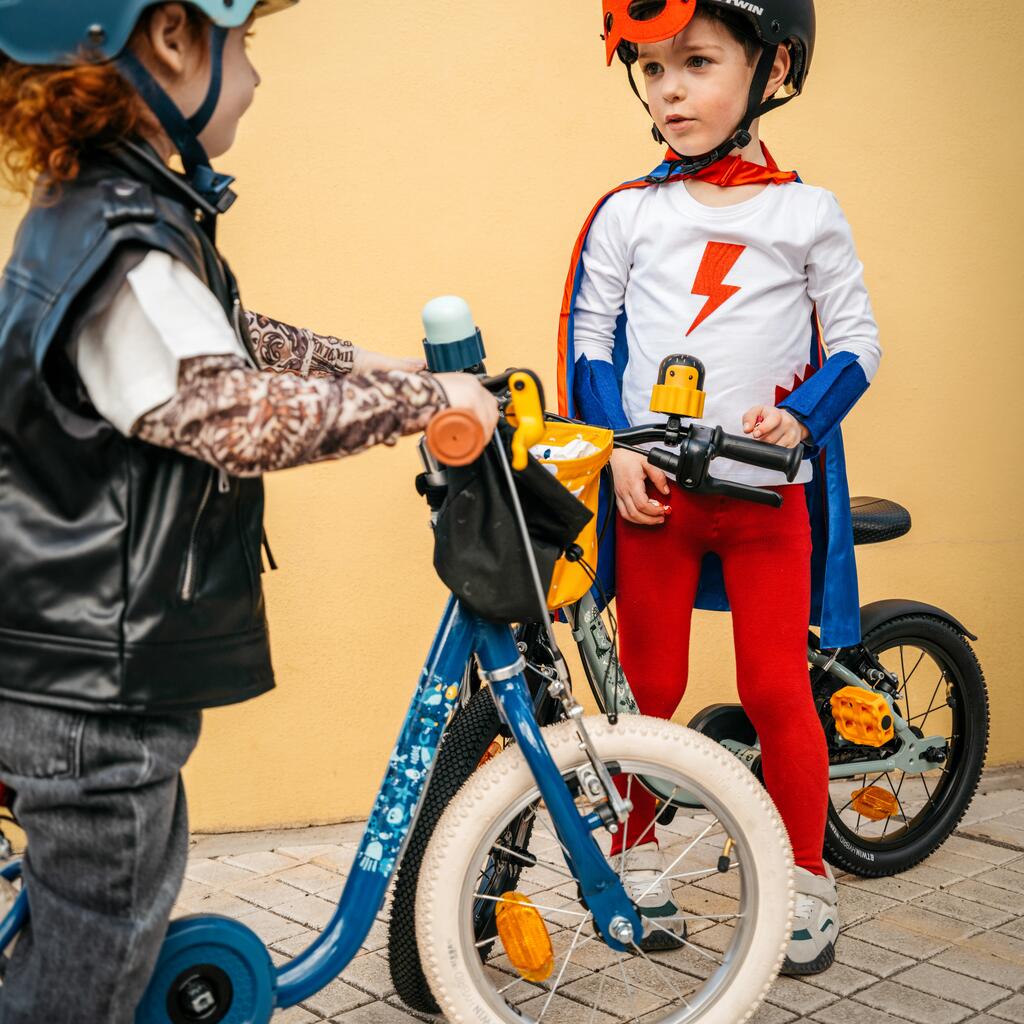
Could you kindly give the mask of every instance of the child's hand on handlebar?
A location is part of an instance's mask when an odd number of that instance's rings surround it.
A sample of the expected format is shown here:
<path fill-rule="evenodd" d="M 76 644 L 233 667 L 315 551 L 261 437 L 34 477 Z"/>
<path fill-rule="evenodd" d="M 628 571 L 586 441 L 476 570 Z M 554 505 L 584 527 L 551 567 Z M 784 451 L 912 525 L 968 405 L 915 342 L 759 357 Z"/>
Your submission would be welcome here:
<path fill-rule="evenodd" d="M 774 407 L 762 406 L 754 406 L 743 417 L 743 429 L 745 433 L 751 434 L 754 439 L 788 448 L 792 448 L 807 439 L 810 435 L 808 428 L 788 411 Z"/>
<path fill-rule="evenodd" d="M 497 425 L 499 417 L 499 408 L 495 396 L 485 389 L 474 375 L 463 373 L 443 373 L 434 375 L 435 380 L 439 383 L 447 396 L 450 409 L 464 409 L 472 413 L 484 429 L 485 439 L 489 441 Z"/>
<path fill-rule="evenodd" d="M 611 463 L 617 507 L 621 516 L 629 522 L 639 525 L 650 526 L 664 524 L 666 515 L 671 513 L 670 507 L 652 499 L 647 494 L 645 480 L 649 479 L 660 492 L 666 495 L 670 494 L 667 476 L 663 471 L 651 465 L 645 457 L 636 452 L 618 449 L 611 454 Z"/>

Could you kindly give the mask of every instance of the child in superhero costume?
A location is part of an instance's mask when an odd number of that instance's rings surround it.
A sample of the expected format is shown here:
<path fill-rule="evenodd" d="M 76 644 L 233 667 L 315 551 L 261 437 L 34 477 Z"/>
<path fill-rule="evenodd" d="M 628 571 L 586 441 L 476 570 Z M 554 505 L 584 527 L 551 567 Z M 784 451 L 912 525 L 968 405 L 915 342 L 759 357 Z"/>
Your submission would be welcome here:
<path fill-rule="evenodd" d="M 490 432 L 497 422 L 497 405 L 474 378 L 459 374 L 428 375 L 419 362 L 376 355 L 335 337 L 295 328 L 244 309 L 231 271 L 214 244 L 216 219 L 232 204 L 231 179 L 214 172 L 208 160 L 227 151 L 259 80 L 245 50 L 252 19 L 286 8 L 295 0 L 191 0 L 185 3 L 35 0 L 0 4 L 0 149 L 12 184 L 36 190 L 3 275 L 0 312 L 0 777 L 16 794 L 13 810 L 29 838 L 23 873 L 31 911 L 0 986 L 2 1024 L 128 1024 L 148 981 L 184 874 L 188 829 L 180 772 L 198 737 L 201 709 L 246 700 L 274 686 L 260 579 L 264 472 L 348 455 L 422 429 L 447 404 L 469 408 Z M 184 175 L 166 165 L 177 152 Z"/>
<path fill-rule="evenodd" d="M 851 645 L 860 637 L 857 588 L 840 422 L 869 385 L 880 360 L 878 333 L 848 225 L 833 194 L 780 170 L 758 138 L 759 117 L 803 90 L 814 50 L 814 0 L 603 0 L 608 64 L 618 55 L 641 102 L 634 70 L 643 76 L 655 139 L 670 146 L 664 162 L 649 176 L 624 184 L 601 199 L 579 237 L 565 291 L 559 343 L 560 411 L 614 429 L 659 420 L 648 406 L 661 359 L 677 352 L 698 357 L 706 367 L 704 423 L 782 446 L 805 445 L 806 457 L 794 484 L 779 473 L 722 461 L 714 471 L 722 478 L 773 489 L 784 497 L 781 509 L 686 491 L 635 452 L 613 454 L 615 524 L 599 556 L 605 596 L 616 593 L 623 667 L 642 712 L 670 718 L 686 690 L 691 608 L 732 610 L 740 701 L 760 737 L 765 784 L 787 827 L 795 853 L 797 901 L 784 973 L 813 974 L 830 967 L 840 923 L 835 879 L 821 858 L 829 787 L 826 743 L 809 688 L 806 649 L 808 623 L 820 625 L 823 648 Z M 635 806 L 629 828 L 614 839 L 612 854 L 623 854 L 627 880 L 650 922 L 644 942 L 650 948 L 678 945 L 685 935 L 657 840 L 654 797 L 619 777 Z"/>

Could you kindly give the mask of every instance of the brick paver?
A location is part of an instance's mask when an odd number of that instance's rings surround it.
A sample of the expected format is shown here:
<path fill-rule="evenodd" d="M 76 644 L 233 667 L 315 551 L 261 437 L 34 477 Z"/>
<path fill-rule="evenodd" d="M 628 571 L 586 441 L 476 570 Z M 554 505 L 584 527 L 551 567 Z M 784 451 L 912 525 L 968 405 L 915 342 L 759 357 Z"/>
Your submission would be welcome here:
<path fill-rule="evenodd" d="M 752 1020 L 754 1024 L 1011 1024 L 1024 1022 L 1024 774 L 1007 783 L 982 788 L 955 834 L 920 866 L 893 878 L 863 879 L 837 872 L 843 925 L 833 969 L 808 979 L 779 978 Z M 308 947 L 329 919 L 354 857 L 364 823 L 229 836 L 196 836 L 177 913 L 223 913 L 245 922 L 268 944 L 275 964 L 281 965 Z M 360 952 L 338 980 L 300 1006 L 276 1013 L 273 1024 L 311 1024 L 328 1021 L 350 1024 L 405 1024 L 422 1017 L 403 1007 L 392 987 L 386 956 L 388 904 L 381 911 Z M 575 956 L 544 1016 L 544 1022 L 609 1021 L 624 992 L 608 948 L 593 941 Z M 715 964 L 687 949 L 653 955 L 648 979 L 640 970 L 632 983 L 645 985 L 652 1020 L 658 1018 L 658 972 L 670 967 L 684 993 L 699 985 Z M 734 910 L 735 877 L 714 875 L 686 891 L 685 910 L 691 913 L 713 914 Z M 575 896 L 564 877 L 538 867 L 523 888 L 556 906 Z M 709 952 L 728 946 L 730 928 L 725 924 L 697 922 L 690 936 Z M 509 994 L 526 1014 L 538 1014 L 548 998 L 538 987 L 520 981 Z M 696 835 L 698 824 L 680 816 L 666 834 L 673 844 L 684 844 Z M 515 972 L 505 957 L 489 966 L 495 977 L 515 981 Z M 557 957 L 571 944 L 572 930 L 561 930 L 552 937 Z M 714 851 L 695 851 L 696 863 L 713 862 Z"/>

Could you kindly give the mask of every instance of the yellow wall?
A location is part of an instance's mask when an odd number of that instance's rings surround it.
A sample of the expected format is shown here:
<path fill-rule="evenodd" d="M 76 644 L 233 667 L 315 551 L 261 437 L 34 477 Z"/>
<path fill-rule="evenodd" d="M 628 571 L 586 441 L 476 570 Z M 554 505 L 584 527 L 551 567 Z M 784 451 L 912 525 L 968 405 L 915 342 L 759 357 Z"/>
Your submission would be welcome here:
<path fill-rule="evenodd" d="M 296 10 L 260 24 L 253 50 L 265 80 L 235 150 L 220 164 L 238 175 L 241 199 L 222 225 L 222 242 L 253 308 L 394 353 L 419 352 L 419 308 L 436 293 L 457 292 L 471 301 L 495 369 L 515 364 L 538 368 L 554 394 L 554 330 L 569 250 L 588 207 L 607 187 L 655 165 L 659 154 L 619 69 L 604 69 L 596 0 L 546 2 L 540 30 L 530 6 L 436 0 L 391 5 L 305 0 Z M 1021 582 L 1019 425 L 1022 309 L 1020 168 L 1018 43 L 1024 24 L 1020 0 L 991 0 L 972 7 L 919 0 L 819 0 L 819 42 L 806 96 L 768 119 L 761 131 L 781 163 L 837 193 L 853 226 L 886 349 L 879 376 L 845 427 L 851 492 L 890 497 L 910 507 L 915 525 L 909 537 L 859 553 L 862 600 L 903 595 L 947 607 L 973 630 L 992 693 L 991 765 L 1024 759 L 1024 690 L 1018 676 Z M 291 471 L 270 478 L 268 530 L 281 568 L 266 584 L 279 689 L 249 705 L 208 713 L 201 746 L 187 769 L 193 824 L 197 831 L 333 821 L 367 812 L 445 596 L 433 573 L 426 510 L 414 492 L 415 446 L 408 442 L 346 462 Z M 729 616 L 697 613 L 690 688 L 678 717 L 684 721 L 709 702 L 735 699 Z M 0 231 L 9 239 L 20 211 L 0 210 Z"/>

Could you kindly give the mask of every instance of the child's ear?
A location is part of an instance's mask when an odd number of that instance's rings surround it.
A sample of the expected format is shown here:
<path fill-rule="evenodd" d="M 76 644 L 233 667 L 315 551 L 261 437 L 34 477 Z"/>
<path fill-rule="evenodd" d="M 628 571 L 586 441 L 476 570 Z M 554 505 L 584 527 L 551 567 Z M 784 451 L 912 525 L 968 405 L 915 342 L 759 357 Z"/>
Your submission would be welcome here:
<path fill-rule="evenodd" d="M 791 72 L 792 62 L 788 46 L 784 44 L 779 44 L 772 70 L 763 100 L 769 99 L 785 84 Z"/>
<path fill-rule="evenodd" d="M 173 77 L 182 76 L 188 69 L 188 63 L 196 44 L 185 7 L 181 2 L 164 3 L 154 10 L 146 35 L 151 53 L 156 60 L 160 72 Z"/>

